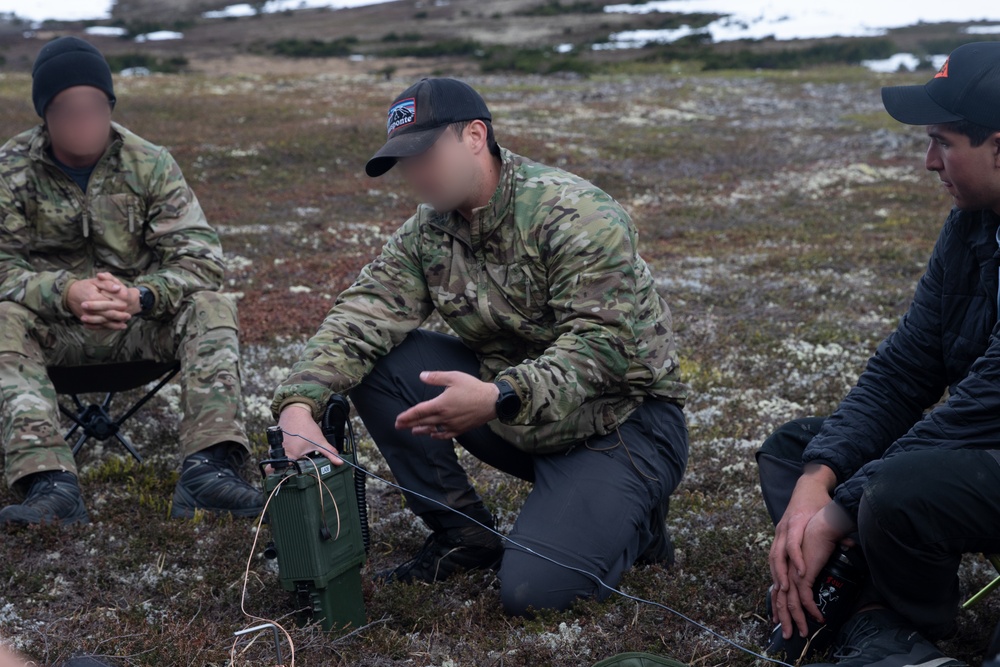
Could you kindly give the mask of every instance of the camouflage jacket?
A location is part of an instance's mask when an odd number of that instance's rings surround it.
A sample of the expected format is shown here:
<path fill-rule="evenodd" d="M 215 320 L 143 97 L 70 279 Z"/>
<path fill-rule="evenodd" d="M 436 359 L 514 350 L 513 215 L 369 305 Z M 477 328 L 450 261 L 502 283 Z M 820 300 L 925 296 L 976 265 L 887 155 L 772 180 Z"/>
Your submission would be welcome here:
<path fill-rule="evenodd" d="M 276 417 L 284 406 L 295 401 L 310 404 L 316 418 L 332 392 L 343 393 L 359 383 L 374 365 L 436 309 L 447 324 L 479 357 L 482 380 L 508 379 L 522 400 L 522 410 L 508 425 L 493 420 L 490 428 L 519 448 L 536 453 L 557 451 L 586 438 L 611 432 L 647 397 L 682 403 L 688 389 L 679 380 L 669 308 L 655 290 L 648 267 L 636 250 L 637 233 L 628 215 L 610 196 L 575 175 L 538 164 L 503 149 L 500 184 L 489 203 L 475 212 L 471 223 L 456 213 L 438 214 L 425 205 L 391 236 L 381 253 L 340 296 L 287 379 L 277 390 L 272 407 Z"/>
<path fill-rule="evenodd" d="M 175 313 L 184 297 L 194 291 L 221 288 L 224 266 L 219 237 L 208 224 L 199 203 L 168 151 L 113 123 L 114 139 L 92 173 L 86 193 L 55 164 L 48 151 L 49 139 L 42 125 L 16 136 L 0 147 L 0 300 L 18 302 L 48 320 L 68 320 L 74 316 L 65 306 L 66 289 L 74 280 L 91 277 L 100 271 L 110 272 L 129 285 L 145 285 L 153 291 L 156 299 L 150 318 L 165 318 Z"/>

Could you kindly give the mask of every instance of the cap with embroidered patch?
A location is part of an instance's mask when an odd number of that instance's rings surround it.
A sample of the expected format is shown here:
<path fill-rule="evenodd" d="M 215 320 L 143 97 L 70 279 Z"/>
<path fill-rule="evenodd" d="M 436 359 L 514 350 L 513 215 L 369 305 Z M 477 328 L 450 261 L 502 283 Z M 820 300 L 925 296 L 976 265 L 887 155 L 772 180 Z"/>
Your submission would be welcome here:
<path fill-rule="evenodd" d="M 963 45 L 954 50 L 934 77 L 924 85 L 883 87 L 881 93 L 884 106 L 891 116 L 902 123 L 914 125 L 931 125 L 964 120 L 991 129 L 1000 130 L 1000 42 L 977 42 Z"/>
<path fill-rule="evenodd" d="M 492 117 L 482 97 L 469 85 L 459 80 L 447 78 L 425 78 L 407 89 L 397 97 L 389 107 L 387 122 L 387 141 L 366 164 L 365 171 L 371 177 L 381 176 L 394 166 L 399 158 L 416 156 L 430 148 L 447 127 L 453 123 L 474 120 L 492 121 Z"/>

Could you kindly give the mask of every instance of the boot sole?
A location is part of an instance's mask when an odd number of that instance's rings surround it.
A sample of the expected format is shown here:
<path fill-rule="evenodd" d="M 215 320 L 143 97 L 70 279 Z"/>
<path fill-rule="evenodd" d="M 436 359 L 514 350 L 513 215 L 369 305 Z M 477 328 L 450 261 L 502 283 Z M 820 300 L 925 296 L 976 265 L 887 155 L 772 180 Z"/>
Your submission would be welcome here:
<path fill-rule="evenodd" d="M 65 527 L 76 525 L 86 525 L 91 523 L 89 516 L 85 511 L 82 516 L 78 516 L 56 519 L 46 519 L 30 508 L 22 508 L 20 512 L 16 507 L 8 507 L 0 515 L 0 526 L 5 526 L 17 528 L 23 528 L 34 525 L 55 524 Z"/>

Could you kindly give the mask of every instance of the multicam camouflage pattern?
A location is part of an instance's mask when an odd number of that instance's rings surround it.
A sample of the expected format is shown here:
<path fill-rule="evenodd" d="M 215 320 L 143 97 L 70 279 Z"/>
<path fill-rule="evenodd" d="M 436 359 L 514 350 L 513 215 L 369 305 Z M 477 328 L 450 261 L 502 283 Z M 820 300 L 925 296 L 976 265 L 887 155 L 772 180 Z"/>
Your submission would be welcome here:
<path fill-rule="evenodd" d="M 227 440 L 247 445 L 241 404 L 237 311 L 230 297 L 219 294 L 224 268 L 219 240 L 169 153 L 114 124 L 116 138 L 94 171 L 86 194 L 52 162 L 46 151 L 47 137 L 41 127 L 18 136 L 0 148 L 0 432 L 6 453 L 5 470 L 9 485 L 27 474 L 43 470 L 75 470 L 72 453 L 61 434 L 55 392 L 44 368 L 48 365 L 83 365 L 144 359 L 181 361 L 182 417 L 180 437 L 185 455 Z M 133 318 L 125 331 L 94 331 L 84 328 L 64 306 L 65 289 L 74 280 L 90 277 L 107 270 L 127 284 L 148 286 L 157 295 L 153 311 L 144 318 Z"/>
<path fill-rule="evenodd" d="M 125 331 L 91 331 L 71 322 L 46 322 L 30 310 L 12 302 L 0 302 L 0 434 L 5 444 L 7 484 L 36 471 L 60 469 L 75 472 L 72 452 L 61 434 L 54 390 L 46 372 L 46 366 L 96 365 L 95 374 L 100 372 L 99 364 L 138 360 L 181 361 L 181 413 L 180 438 L 185 456 L 221 442 L 232 441 L 247 445 L 242 408 L 236 309 L 231 298 L 213 291 L 199 291 L 186 297 L 176 318 L 167 322 L 135 319 Z"/>
<path fill-rule="evenodd" d="M 557 451 L 592 436 L 612 432 L 646 398 L 684 402 L 688 389 L 679 379 L 669 308 L 655 290 L 648 267 L 636 251 L 637 233 L 628 215 L 610 196 L 580 178 L 502 150 L 502 179 L 491 201 L 468 222 L 455 213 L 439 215 L 425 205 L 392 236 L 381 253 L 338 299 L 287 380 L 277 389 L 272 407 L 276 416 L 289 402 L 307 402 L 317 416 L 332 392 L 343 393 L 358 384 L 376 363 L 436 309 L 455 333 L 480 357 L 482 380 L 508 379 L 522 399 L 522 409 L 510 425 L 491 421 L 490 428 L 520 448 L 537 453 Z"/>
<path fill-rule="evenodd" d="M 208 224 L 199 203 L 167 150 L 144 140 L 114 123 L 115 139 L 94 170 L 85 194 L 48 156 L 48 135 L 40 126 L 16 136 L 0 148 L 0 299 L 20 303 L 45 318 L 74 319 L 63 303 L 66 285 L 74 278 L 92 276 L 98 271 L 109 271 L 128 284 L 148 286 L 157 296 L 151 318 L 166 318 L 176 314 L 184 297 L 195 290 L 220 289 L 224 266 L 218 235 Z"/>

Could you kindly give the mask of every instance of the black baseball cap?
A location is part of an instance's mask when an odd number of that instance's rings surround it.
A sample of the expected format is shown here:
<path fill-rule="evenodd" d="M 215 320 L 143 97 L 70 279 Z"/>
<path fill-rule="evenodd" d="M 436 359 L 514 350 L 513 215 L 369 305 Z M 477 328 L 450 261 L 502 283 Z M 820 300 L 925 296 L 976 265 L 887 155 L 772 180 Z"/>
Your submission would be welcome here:
<path fill-rule="evenodd" d="M 890 116 L 903 123 L 914 125 L 930 125 L 964 120 L 991 129 L 1000 130 L 1000 42 L 977 42 L 963 45 L 954 50 L 934 77 L 924 85 L 884 87 L 881 92 L 883 103 Z"/>
<path fill-rule="evenodd" d="M 399 158 L 418 155 L 429 149 L 449 125 L 456 122 L 476 120 L 492 121 L 492 116 L 483 99 L 471 86 L 459 80 L 448 78 L 425 78 L 408 88 L 395 99 L 388 109 L 387 128 L 388 140 L 366 164 L 366 173 L 371 177 L 381 176 L 392 168 Z"/>

